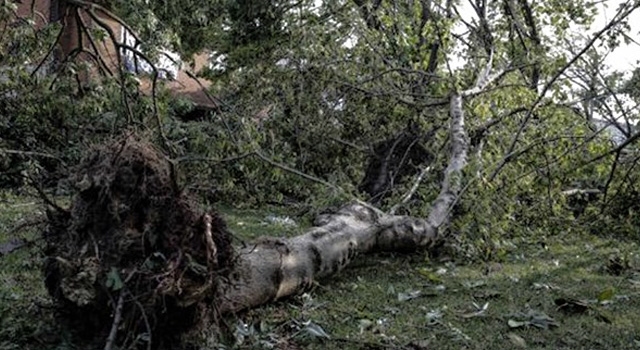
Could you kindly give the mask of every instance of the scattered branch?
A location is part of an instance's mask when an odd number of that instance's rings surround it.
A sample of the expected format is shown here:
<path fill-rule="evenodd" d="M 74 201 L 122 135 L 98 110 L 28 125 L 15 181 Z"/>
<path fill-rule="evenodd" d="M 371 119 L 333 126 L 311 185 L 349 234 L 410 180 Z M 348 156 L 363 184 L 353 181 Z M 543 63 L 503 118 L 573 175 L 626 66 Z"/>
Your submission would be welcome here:
<path fill-rule="evenodd" d="M 238 155 L 220 159 L 218 158 L 206 157 L 202 157 L 186 156 L 175 159 L 174 161 L 179 163 L 184 162 L 208 162 L 218 164 L 237 161 L 255 155 L 255 151 L 251 151 Z"/>
<path fill-rule="evenodd" d="M 114 318 L 111 329 L 105 344 L 104 350 L 112 350 L 114 344 L 116 339 L 119 326 L 121 321 L 123 305 L 124 305 L 124 294 L 125 294 L 124 290 L 121 290 L 117 305 L 115 309 Z"/>
<path fill-rule="evenodd" d="M 415 179 L 413 184 L 409 191 L 404 195 L 400 202 L 394 205 L 389 211 L 389 215 L 395 215 L 396 211 L 403 205 L 407 203 L 415 193 L 417 190 L 424 177 L 432 168 L 428 166 L 423 169 L 422 170 Z"/>
<path fill-rule="evenodd" d="M 275 161 L 264 155 L 258 151 L 254 151 L 253 154 L 259 157 L 259 158 L 273 166 L 277 167 L 288 172 L 296 175 L 311 181 L 324 185 L 337 191 L 341 193 L 346 193 L 346 191 L 337 185 L 333 184 L 321 179 L 309 174 L 307 174 L 296 169 L 290 167 L 281 163 Z"/>
<path fill-rule="evenodd" d="M 11 154 L 24 156 L 31 157 L 39 157 L 60 160 L 60 158 L 54 155 L 48 153 L 32 151 L 26 151 L 16 150 L 6 149 L 0 148 L 0 154 Z"/>
<path fill-rule="evenodd" d="M 69 214 L 69 210 L 61 207 L 53 200 L 49 198 L 49 197 L 44 191 L 41 187 L 36 180 L 28 176 L 25 177 L 29 180 L 31 186 L 37 191 L 40 198 L 48 205 L 53 208 L 57 211 L 62 214 L 67 215 Z"/>

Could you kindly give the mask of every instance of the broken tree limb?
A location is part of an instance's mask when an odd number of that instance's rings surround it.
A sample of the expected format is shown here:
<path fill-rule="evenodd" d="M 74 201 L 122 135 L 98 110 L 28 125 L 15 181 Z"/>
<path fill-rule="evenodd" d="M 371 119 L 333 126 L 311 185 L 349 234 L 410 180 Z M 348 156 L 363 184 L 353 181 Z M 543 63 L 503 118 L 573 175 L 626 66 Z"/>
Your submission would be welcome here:
<path fill-rule="evenodd" d="M 417 190 L 425 175 L 431 170 L 430 166 L 423 168 L 414 181 L 413 185 L 410 189 L 402 198 L 400 202 L 396 204 L 389 210 L 389 214 L 393 215 L 400 207 L 408 202 Z"/>

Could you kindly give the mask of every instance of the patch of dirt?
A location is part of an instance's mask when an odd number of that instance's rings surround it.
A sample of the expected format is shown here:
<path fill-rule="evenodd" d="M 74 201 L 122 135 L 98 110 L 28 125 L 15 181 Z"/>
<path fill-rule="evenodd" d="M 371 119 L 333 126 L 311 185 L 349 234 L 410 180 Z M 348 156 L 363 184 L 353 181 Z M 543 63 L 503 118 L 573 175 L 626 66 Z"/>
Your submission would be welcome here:
<path fill-rule="evenodd" d="M 45 284 L 57 307 L 59 319 L 89 348 L 183 348 L 185 340 L 211 333 L 217 329 L 218 282 L 225 277 L 234 260 L 230 234 L 224 221 L 214 212 L 203 212 L 177 187 L 173 166 L 160 152 L 149 143 L 129 134 L 106 146 L 95 147 L 78 167 L 72 180 L 77 190 L 69 210 L 51 210 L 48 214 L 49 224 L 44 236 L 46 241 Z"/>

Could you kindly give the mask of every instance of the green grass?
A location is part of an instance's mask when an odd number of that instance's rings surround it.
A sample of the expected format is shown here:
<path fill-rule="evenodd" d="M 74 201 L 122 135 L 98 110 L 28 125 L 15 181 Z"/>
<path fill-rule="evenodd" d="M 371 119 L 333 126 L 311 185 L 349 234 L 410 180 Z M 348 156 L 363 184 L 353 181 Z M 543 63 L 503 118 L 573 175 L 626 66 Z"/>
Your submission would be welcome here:
<path fill-rule="evenodd" d="M 52 326 L 52 315 L 48 309 L 50 303 L 44 288 L 42 276 L 40 271 L 41 261 L 39 243 L 36 239 L 38 232 L 33 224 L 43 216 L 37 201 L 29 198 L 19 197 L 5 193 L 0 193 L 0 244 L 4 244 L 13 239 L 24 239 L 35 243 L 0 257 L 0 349 L 18 349 L 41 348 L 48 340 L 48 333 Z M 23 229 L 16 230 L 19 226 Z"/>
<path fill-rule="evenodd" d="M 514 240 L 504 261 L 471 265 L 433 262 L 423 254 L 400 255 L 396 254 L 381 254 L 365 256 L 330 280 L 322 281 L 310 292 L 250 311 L 238 317 L 238 321 L 250 326 L 242 344 L 247 348 L 272 344 L 317 349 L 423 348 L 454 349 L 632 349 L 640 349 L 640 274 L 633 269 L 640 266 L 637 244 L 572 232 L 550 238 L 542 245 L 536 240 Z M 534 311 L 551 317 L 556 325 L 543 329 L 532 326 L 511 329 L 509 321 L 532 320 L 525 315 Z M 584 312 L 568 313 L 554 303 L 559 298 L 579 300 L 589 306 Z M 606 270 L 611 257 L 621 257 L 631 265 L 617 277 Z M 413 299 L 399 301 L 399 296 L 407 296 L 413 292 L 421 295 Z M 608 291 L 613 293 L 608 300 L 597 301 L 599 296 L 605 298 Z M 313 335 L 322 329 L 329 337 Z M 478 312 L 485 304 L 486 311 Z"/>
<path fill-rule="evenodd" d="M 640 349 L 640 274 L 634 268 L 640 266 L 638 244 L 573 232 L 567 232 L 547 239 L 544 245 L 534 238 L 513 240 L 501 262 L 471 264 L 432 261 L 423 254 L 380 254 L 360 257 L 354 264 L 329 280 L 321 281 L 309 292 L 242 313 L 226 321 L 237 334 L 227 339 L 227 347 L 297 349 L 374 349 L 381 348 L 435 349 Z M 65 348 L 64 337 L 51 335 L 51 318 L 39 268 L 38 245 L 22 249 L 0 258 L 0 349 L 38 349 Z M 230 227 L 239 239 L 248 240 L 261 236 L 294 235 L 304 232 L 304 227 L 277 224 L 266 218 L 270 215 L 290 216 L 286 209 L 242 210 L 222 208 Z M 39 209 L 32 199 L 10 197 L 0 202 L 0 244 L 9 240 L 8 230 L 21 220 L 31 217 Z M 510 328 L 509 321 L 530 321 L 534 311 L 552 318 L 555 325 L 546 329 L 529 326 Z M 554 303 L 559 298 L 579 300 L 589 306 L 580 312 L 568 313 Z M 607 270 L 611 257 L 619 257 L 630 265 L 617 276 Z M 35 232 L 28 230 L 20 234 L 32 239 Z"/>

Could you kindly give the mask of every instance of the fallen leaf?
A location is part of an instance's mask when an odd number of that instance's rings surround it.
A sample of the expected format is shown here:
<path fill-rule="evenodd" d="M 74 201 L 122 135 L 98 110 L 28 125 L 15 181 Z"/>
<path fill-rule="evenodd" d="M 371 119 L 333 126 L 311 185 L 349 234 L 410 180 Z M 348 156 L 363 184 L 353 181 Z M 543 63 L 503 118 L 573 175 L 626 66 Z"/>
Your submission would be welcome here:
<path fill-rule="evenodd" d="M 400 309 L 396 307 L 385 306 L 383 310 L 392 314 L 393 315 L 400 313 Z"/>
<path fill-rule="evenodd" d="M 427 279 L 431 282 L 437 283 L 441 283 L 442 282 L 442 278 L 441 277 L 437 272 L 435 273 L 426 268 L 422 268 L 418 270 L 419 274 Z"/>
<path fill-rule="evenodd" d="M 526 348 L 527 346 L 526 341 L 521 337 L 514 333 L 508 333 L 507 336 L 511 343 L 515 346 L 519 348 Z"/>
<path fill-rule="evenodd" d="M 558 289 L 558 288 L 550 284 L 542 283 L 533 283 L 533 289 L 536 290 L 544 289 L 545 290 L 549 290 Z"/>
<path fill-rule="evenodd" d="M 552 318 L 545 314 L 541 312 L 533 310 L 530 310 L 526 313 L 520 313 L 515 316 L 520 320 L 510 319 L 509 318 L 508 323 L 509 327 L 514 328 L 519 328 L 531 326 L 536 327 L 542 329 L 546 329 L 558 326 L 557 322 Z"/>
<path fill-rule="evenodd" d="M 472 289 L 480 287 L 486 285 L 486 282 L 482 280 L 478 280 L 480 281 L 476 281 L 470 282 L 472 281 L 467 281 L 463 282 L 463 286 L 468 289 Z"/>
<path fill-rule="evenodd" d="M 441 310 L 437 309 L 436 310 L 432 310 L 428 312 L 427 312 L 426 316 L 428 325 L 434 325 L 440 323 L 443 317 L 443 313 Z"/>
<path fill-rule="evenodd" d="M 609 287 L 599 293 L 597 298 L 600 303 L 602 303 L 606 301 L 611 301 L 613 298 L 615 294 L 615 290 L 613 287 Z"/>
<path fill-rule="evenodd" d="M 359 327 L 359 328 L 361 335 L 364 331 L 368 330 L 373 327 L 374 323 L 373 321 L 366 319 L 361 319 L 358 321 Z"/>
<path fill-rule="evenodd" d="M 484 316 L 485 311 L 488 309 L 489 304 L 488 302 L 481 306 L 481 307 L 475 303 L 473 303 L 474 306 L 476 310 L 472 312 L 466 313 L 461 315 L 461 317 L 465 318 L 469 318 L 478 317 Z"/>
<path fill-rule="evenodd" d="M 511 319 L 509 319 L 508 322 L 508 326 L 511 328 L 520 328 L 524 327 L 528 325 L 528 322 L 524 321 L 518 321 Z"/>
<path fill-rule="evenodd" d="M 318 325 L 310 321 L 309 322 L 308 321 L 303 329 L 307 334 L 313 336 L 311 337 L 324 338 L 330 338 L 330 336 Z"/>
<path fill-rule="evenodd" d="M 535 315 L 534 315 L 531 320 L 530 322 L 532 326 L 543 329 L 547 329 L 553 327 L 557 327 L 558 325 L 556 321 L 552 318 L 543 313 L 539 313 Z"/>
<path fill-rule="evenodd" d="M 481 291 L 473 294 L 473 297 L 477 299 L 492 299 L 497 298 L 501 296 L 501 292 L 494 290 L 489 290 L 485 291 Z"/>
<path fill-rule="evenodd" d="M 412 291 L 404 293 L 398 293 L 398 301 L 402 302 L 414 299 L 420 297 L 422 294 L 423 293 L 419 290 L 414 290 L 416 291 Z"/>

